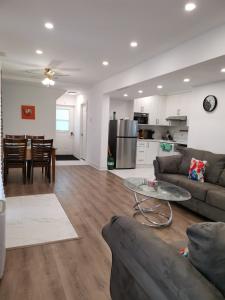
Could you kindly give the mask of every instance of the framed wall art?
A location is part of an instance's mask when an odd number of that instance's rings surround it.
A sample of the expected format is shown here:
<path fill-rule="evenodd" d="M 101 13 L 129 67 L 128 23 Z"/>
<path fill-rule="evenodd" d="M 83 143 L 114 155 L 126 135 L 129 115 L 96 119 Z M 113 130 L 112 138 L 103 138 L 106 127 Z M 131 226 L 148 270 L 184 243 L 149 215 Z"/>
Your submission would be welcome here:
<path fill-rule="evenodd" d="M 22 119 L 31 120 L 35 120 L 35 106 L 27 105 L 22 105 L 21 108 L 21 113 Z"/>

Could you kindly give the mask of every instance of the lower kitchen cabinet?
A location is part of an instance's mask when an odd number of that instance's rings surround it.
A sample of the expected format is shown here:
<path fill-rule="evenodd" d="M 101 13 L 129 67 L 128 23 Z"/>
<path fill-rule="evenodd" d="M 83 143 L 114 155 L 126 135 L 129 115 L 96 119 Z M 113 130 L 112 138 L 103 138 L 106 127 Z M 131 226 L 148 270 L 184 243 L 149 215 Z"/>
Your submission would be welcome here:
<path fill-rule="evenodd" d="M 141 165 L 145 164 L 145 146 L 146 142 L 145 141 L 141 142 L 143 141 L 138 141 L 137 144 L 137 150 L 136 163 L 137 165 Z"/>
<path fill-rule="evenodd" d="M 159 148 L 159 142 L 146 142 L 145 155 L 145 163 L 148 164 L 152 165 L 153 163 L 153 162 L 158 154 Z"/>
<path fill-rule="evenodd" d="M 155 159 L 159 152 L 159 142 L 157 141 L 151 141 L 148 140 L 144 141 L 138 141 L 137 144 L 137 155 L 136 164 L 139 165 L 152 165 Z"/>

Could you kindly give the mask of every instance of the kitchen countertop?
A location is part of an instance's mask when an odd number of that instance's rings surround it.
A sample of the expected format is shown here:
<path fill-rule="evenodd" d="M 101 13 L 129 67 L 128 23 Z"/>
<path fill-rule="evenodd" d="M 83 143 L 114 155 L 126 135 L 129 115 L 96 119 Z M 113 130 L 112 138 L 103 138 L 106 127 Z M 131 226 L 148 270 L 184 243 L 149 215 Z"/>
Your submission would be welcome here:
<path fill-rule="evenodd" d="M 138 139 L 138 141 L 143 142 L 158 142 L 162 143 L 160 142 L 164 143 L 165 141 L 165 143 L 176 144 L 182 144 L 187 145 L 187 142 L 181 141 L 172 141 L 168 140 L 156 139 Z"/>

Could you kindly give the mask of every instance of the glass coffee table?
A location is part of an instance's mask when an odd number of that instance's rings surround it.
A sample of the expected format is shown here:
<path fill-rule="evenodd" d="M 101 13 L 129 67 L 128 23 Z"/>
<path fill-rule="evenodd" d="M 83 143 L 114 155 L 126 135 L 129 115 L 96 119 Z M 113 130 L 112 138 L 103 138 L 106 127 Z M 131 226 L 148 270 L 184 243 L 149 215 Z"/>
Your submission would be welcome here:
<path fill-rule="evenodd" d="M 164 227 L 169 226 L 172 222 L 173 214 L 170 202 L 186 201 L 191 199 L 191 194 L 186 190 L 180 187 L 173 184 L 162 181 L 155 181 L 155 183 L 144 178 L 140 178 L 128 178 L 124 180 L 124 185 L 130 190 L 134 192 L 135 203 L 133 207 L 135 211 L 133 216 L 142 215 L 147 222 L 142 224 L 152 227 Z M 146 201 L 152 201 L 152 205 L 150 207 L 146 207 Z M 164 203 L 166 206 L 166 212 L 161 208 Z M 155 198 L 158 203 L 154 204 Z"/>

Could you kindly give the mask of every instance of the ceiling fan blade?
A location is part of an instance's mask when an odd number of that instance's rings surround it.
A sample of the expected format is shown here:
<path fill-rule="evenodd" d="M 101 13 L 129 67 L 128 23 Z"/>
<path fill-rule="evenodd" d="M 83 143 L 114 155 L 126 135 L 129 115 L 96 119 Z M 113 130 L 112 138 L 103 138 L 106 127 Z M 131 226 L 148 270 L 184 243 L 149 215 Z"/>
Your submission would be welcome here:
<path fill-rule="evenodd" d="M 14 65 L 18 65 L 16 66 L 21 67 L 25 69 L 34 68 L 38 68 L 42 69 L 45 67 L 43 66 L 38 64 L 26 63 L 16 60 L 12 59 L 7 59 L 7 58 L 3 60 L 3 65 L 5 64 L 12 65 L 10 64 Z"/>
<path fill-rule="evenodd" d="M 48 65 L 49 68 L 55 69 L 60 66 L 63 62 L 62 60 L 58 60 L 54 59 L 56 60 L 53 59 Z"/>
<path fill-rule="evenodd" d="M 81 70 L 81 68 L 60 68 L 60 70 L 70 72 L 80 72 Z"/>
<path fill-rule="evenodd" d="M 22 72 L 33 74 L 35 74 L 39 75 L 43 74 L 43 69 L 29 69 L 25 70 L 22 70 Z"/>

